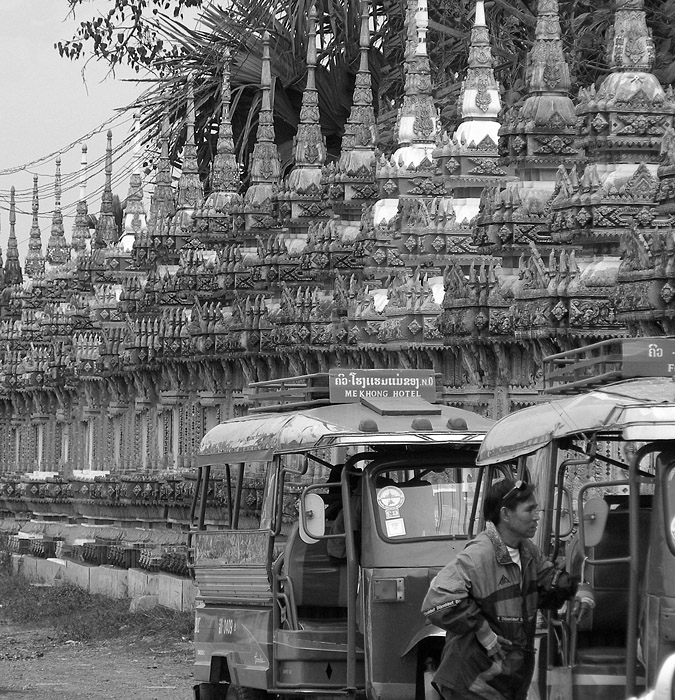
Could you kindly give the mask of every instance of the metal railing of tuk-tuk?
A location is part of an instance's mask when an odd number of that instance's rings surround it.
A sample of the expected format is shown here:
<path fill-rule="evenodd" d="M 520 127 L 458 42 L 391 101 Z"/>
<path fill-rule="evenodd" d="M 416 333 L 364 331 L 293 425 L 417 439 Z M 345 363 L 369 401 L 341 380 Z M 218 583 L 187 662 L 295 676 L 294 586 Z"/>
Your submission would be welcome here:
<path fill-rule="evenodd" d="M 192 527 L 202 531 L 204 527 L 206 507 L 199 507 L 207 502 L 211 473 L 211 465 L 197 467 L 197 478 L 189 512 L 189 522 Z M 236 481 L 233 495 L 232 482 L 232 472 L 230 463 L 225 465 L 225 487 L 228 517 L 227 529 L 237 529 L 238 527 L 241 504 L 241 496 L 243 489 L 243 476 L 245 463 L 238 463 Z"/>
<path fill-rule="evenodd" d="M 624 376 L 622 367 L 623 359 L 623 339 L 611 339 L 587 345 L 580 348 L 547 356 L 543 361 L 543 391 L 550 394 L 567 393 L 575 393 L 594 388 L 620 379 Z"/>
<path fill-rule="evenodd" d="M 652 477 L 647 478 L 640 476 L 639 464 L 648 453 L 660 451 L 661 447 L 652 443 L 645 445 L 636 451 L 629 466 L 628 479 L 597 482 L 590 482 L 581 486 L 578 493 L 578 523 L 579 540 L 583 545 L 585 527 L 584 504 L 583 496 L 591 489 L 624 486 L 628 486 L 629 552 L 628 556 L 592 560 L 584 556 L 584 565 L 603 566 L 625 563 L 629 565 L 629 580 L 628 617 L 626 633 L 626 691 L 629 696 L 634 696 L 636 692 L 639 613 L 637 592 L 639 583 L 639 562 L 638 558 L 639 540 L 640 484 L 650 484 Z M 576 631 L 572 617 L 571 646 L 569 658 L 573 659 L 576 652 Z"/>

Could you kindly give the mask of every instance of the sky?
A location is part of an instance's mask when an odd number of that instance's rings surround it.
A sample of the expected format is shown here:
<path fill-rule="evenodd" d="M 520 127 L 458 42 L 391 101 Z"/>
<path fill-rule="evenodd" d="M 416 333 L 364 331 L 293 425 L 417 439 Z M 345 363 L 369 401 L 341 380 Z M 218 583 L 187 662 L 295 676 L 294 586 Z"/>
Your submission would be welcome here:
<path fill-rule="evenodd" d="M 110 77 L 107 66 L 93 60 L 76 62 L 60 57 L 53 45 L 60 40 L 71 38 L 79 20 L 94 16 L 96 8 L 110 4 L 103 0 L 94 0 L 79 10 L 76 19 L 69 17 L 68 0 L 0 0 L 0 93 L 3 97 L 0 107 L 0 247 L 4 260 L 9 232 L 9 192 L 13 185 L 17 193 L 17 218 L 16 233 L 23 264 L 32 220 L 31 211 L 33 175 L 38 174 L 39 200 L 39 222 L 44 252 L 49 236 L 54 205 L 54 179 L 57 155 L 61 155 L 61 171 L 63 186 L 61 201 L 66 238 L 70 242 L 75 206 L 80 196 L 79 177 L 82 143 L 86 142 L 88 164 L 102 160 L 88 180 L 86 193 L 90 212 L 97 214 L 100 208 L 100 191 L 104 184 L 104 162 L 107 129 L 112 129 L 113 149 L 132 135 L 133 114 L 129 112 L 122 117 L 116 110 L 127 106 L 144 91 L 141 84 L 123 79 L 133 77 L 131 72 Z M 113 166 L 113 191 L 123 199 L 128 191 L 128 177 L 124 180 L 122 174 L 129 171 L 134 151 L 129 149 Z M 84 136 L 98 132 L 84 140 Z"/>

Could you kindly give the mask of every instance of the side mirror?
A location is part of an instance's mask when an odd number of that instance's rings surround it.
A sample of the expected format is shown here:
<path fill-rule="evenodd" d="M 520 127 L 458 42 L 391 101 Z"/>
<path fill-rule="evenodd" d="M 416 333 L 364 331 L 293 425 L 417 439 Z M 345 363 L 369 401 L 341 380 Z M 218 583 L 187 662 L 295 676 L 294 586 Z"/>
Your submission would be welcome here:
<path fill-rule="evenodd" d="M 567 537 L 572 533 L 574 526 L 574 522 L 572 510 L 572 499 L 569 491 L 567 488 L 563 488 L 560 500 L 559 534 L 560 539 Z M 558 494 L 556 493 L 555 503 L 558 504 Z"/>
<path fill-rule="evenodd" d="M 325 534 L 325 505 L 323 500 L 319 494 L 310 492 L 301 494 L 300 501 L 299 533 L 303 542 L 310 544 L 318 542 L 320 537 Z"/>
<path fill-rule="evenodd" d="M 592 498 L 583 507 L 583 543 L 585 548 L 595 547 L 602 539 L 606 525 L 609 509 L 609 505 L 603 498 Z"/>

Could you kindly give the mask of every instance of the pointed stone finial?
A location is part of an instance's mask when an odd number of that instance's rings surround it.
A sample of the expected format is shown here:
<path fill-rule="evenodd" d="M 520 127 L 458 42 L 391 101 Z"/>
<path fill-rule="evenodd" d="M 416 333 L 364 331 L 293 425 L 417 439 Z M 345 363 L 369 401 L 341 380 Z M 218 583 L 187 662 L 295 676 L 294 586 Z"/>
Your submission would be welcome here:
<path fill-rule="evenodd" d="M 61 206 L 61 196 L 62 192 L 61 181 L 61 157 L 57 156 L 55 163 L 55 208 L 60 210 Z"/>
<path fill-rule="evenodd" d="M 416 53 L 422 55 L 427 55 L 427 38 L 429 20 L 428 13 L 427 0 L 418 0 L 417 10 L 415 14 L 415 21 L 417 33 L 417 42 Z"/>
<path fill-rule="evenodd" d="M 476 4 L 474 24 L 475 27 L 481 27 L 486 26 L 486 18 L 485 13 L 484 0 L 476 0 Z"/>
<path fill-rule="evenodd" d="M 316 31 L 316 25 L 318 14 L 316 4 L 312 3 L 309 11 L 308 32 L 308 37 L 307 56 L 306 60 L 308 67 L 316 68 L 317 62 Z M 314 82 L 314 73 L 312 70 L 311 75 L 312 84 L 311 87 L 315 87 Z M 310 79 L 308 74 L 308 84 Z"/>
<path fill-rule="evenodd" d="M 87 144 L 83 142 L 81 150 L 80 173 L 80 178 L 79 201 L 86 201 L 87 176 L 86 178 L 87 162 Z"/>
<path fill-rule="evenodd" d="M 44 273 L 45 262 L 42 250 L 41 234 L 38 219 L 39 204 L 38 191 L 38 176 L 34 174 L 33 181 L 32 214 L 32 223 L 29 236 L 28 251 L 26 256 L 25 269 L 26 274 L 30 277 L 37 277 Z"/>

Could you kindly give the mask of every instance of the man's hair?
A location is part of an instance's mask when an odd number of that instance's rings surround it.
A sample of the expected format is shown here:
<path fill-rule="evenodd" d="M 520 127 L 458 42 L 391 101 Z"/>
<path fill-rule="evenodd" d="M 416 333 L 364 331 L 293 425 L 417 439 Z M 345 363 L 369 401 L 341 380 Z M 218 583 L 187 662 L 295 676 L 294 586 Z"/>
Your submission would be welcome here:
<path fill-rule="evenodd" d="M 511 479 L 505 478 L 491 485 L 484 500 L 483 509 L 483 513 L 485 520 L 497 525 L 500 520 L 500 512 L 502 507 L 506 507 L 512 510 L 516 508 L 518 504 L 527 501 L 531 496 L 534 491 L 534 485 L 530 483 L 523 483 L 522 487 L 516 488 L 517 481 Z"/>

